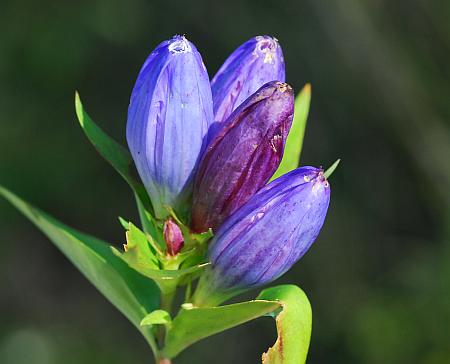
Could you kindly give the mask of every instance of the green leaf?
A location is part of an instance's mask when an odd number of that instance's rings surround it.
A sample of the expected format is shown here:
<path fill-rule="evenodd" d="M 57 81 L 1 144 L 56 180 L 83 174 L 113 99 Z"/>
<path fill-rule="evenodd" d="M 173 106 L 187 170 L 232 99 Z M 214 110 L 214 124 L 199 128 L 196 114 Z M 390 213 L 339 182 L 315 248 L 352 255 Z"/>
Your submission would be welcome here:
<path fill-rule="evenodd" d="M 338 166 L 340 162 L 340 159 L 337 159 L 324 173 L 324 177 L 327 179 L 331 176 Z"/>
<path fill-rule="evenodd" d="M 264 300 L 271 300 L 279 302 L 283 309 L 275 316 L 278 336 L 276 343 L 263 355 L 262 364 L 298 364 L 306 362 L 307 355 L 310 341 L 312 325 L 312 310 L 308 299 L 305 293 L 298 287 L 294 285 L 283 285 L 263 290 L 257 299 Z"/>
<path fill-rule="evenodd" d="M 130 222 L 126 223 L 122 218 L 121 222 L 127 227 L 126 236 L 127 243 L 124 246 L 124 251 L 111 247 L 112 252 L 119 257 L 131 267 L 143 275 L 155 281 L 155 282 L 163 293 L 167 293 L 173 291 L 178 284 L 185 283 L 191 279 L 209 265 L 209 263 L 197 262 L 191 265 L 187 265 L 183 264 L 189 256 L 196 255 L 195 249 L 183 252 L 174 257 L 167 256 L 153 240 L 151 236 L 146 234 Z M 183 265 L 181 269 L 179 267 Z"/>
<path fill-rule="evenodd" d="M 167 334 L 166 346 L 163 350 L 163 355 L 168 358 L 173 358 L 190 345 L 204 338 L 231 328 L 264 315 L 273 316 L 276 320 L 278 338 L 274 345 L 263 356 L 263 364 L 296 364 L 305 363 L 310 342 L 312 319 L 311 306 L 304 292 L 295 285 L 283 285 L 263 290 L 256 300 L 216 307 L 201 308 L 195 307 L 191 304 L 184 304 L 178 315 L 173 319 L 171 328 Z M 239 350 L 234 347 L 229 350 Z"/>
<path fill-rule="evenodd" d="M 125 251 L 123 254 L 126 258 L 127 263 L 134 268 L 142 266 L 151 269 L 159 269 L 158 259 L 156 255 L 156 251 L 152 251 L 150 243 L 145 234 L 133 224 L 130 221 L 128 224 L 128 229 L 126 232 L 127 245 L 124 245 Z M 154 244 L 155 249 L 157 244 Z"/>
<path fill-rule="evenodd" d="M 101 129 L 97 126 L 85 111 L 82 104 L 78 93 L 76 91 L 75 96 L 75 105 L 77 117 L 82 128 L 88 138 L 97 150 L 122 176 L 133 188 L 136 182 L 130 173 L 133 165 L 133 161 L 130 153 L 125 148 L 110 137 Z"/>
<path fill-rule="evenodd" d="M 159 244 L 159 248 L 165 248 L 165 243 L 162 234 L 162 227 L 163 226 L 159 227 L 157 221 L 149 210 L 145 207 L 138 194 L 134 192 L 136 202 L 138 209 L 139 214 L 143 229 L 147 233 Z M 146 191 L 145 194 L 147 196 Z"/>
<path fill-rule="evenodd" d="M 85 111 L 82 104 L 78 93 L 76 91 L 75 96 L 75 106 L 77 117 L 82 128 L 88 138 L 103 158 L 107 160 L 125 180 L 133 190 L 144 207 L 146 211 L 152 212 L 151 203 L 143 185 L 134 178 L 135 169 L 131 154 L 125 148 L 110 137 L 99 127 L 98 127 Z M 152 223 L 144 220 L 142 225 L 147 226 Z M 141 214 L 141 219 L 146 216 Z"/>
<path fill-rule="evenodd" d="M 120 216 L 118 218 L 119 222 L 124 229 L 127 230 L 128 230 L 129 224 L 129 222 L 125 219 Z"/>
<path fill-rule="evenodd" d="M 98 290 L 115 306 L 138 328 L 155 352 L 157 350 L 151 330 L 147 327 L 141 327 L 140 323 L 143 318 L 159 306 L 159 291 L 156 285 L 150 280 L 141 275 L 132 269 L 112 252 L 109 245 L 100 240 L 72 229 L 26 202 L 6 189 L 0 186 L 0 194 L 35 224 L 62 252 Z"/>
<path fill-rule="evenodd" d="M 201 233 L 191 233 L 191 235 L 192 239 L 193 239 L 201 244 L 205 243 L 213 237 L 214 235 L 211 228 L 209 228 L 208 231 Z"/>
<path fill-rule="evenodd" d="M 172 322 L 172 327 L 167 334 L 166 346 L 163 350 L 163 356 L 169 358 L 173 358 L 186 348 L 196 342 L 204 338 L 231 328 L 256 318 L 274 311 L 280 308 L 280 303 L 272 301 L 256 300 L 252 301 L 216 307 L 202 308 L 193 307 L 189 304 L 184 304 L 179 313 Z"/>
<path fill-rule="evenodd" d="M 299 166 L 300 156 L 302 148 L 306 124 L 309 111 L 311 96 L 311 88 L 310 84 L 306 84 L 300 93 L 296 98 L 295 102 L 293 123 L 287 139 L 283 157 L 281 162 L 278 168 L 270 180 L 271 181 L 295 169 Z"/>
<path fill-rule="evenodd" d="M 163 310 L 155 310 L 149 314 L 141 321 L 140 325 L 143 326 L 160 325 L 162 324 L 168 326 L 166 327 L 170 327 L 172 321 L 170 315 L 167 311 Z"/>
<path fill-rule="evenodd" d="M 211 263 L 197 264 L 197 265 L 182 269 L 170 270 L 159 269 L 152 261 L 150 255 L 147 256 L 139 246 L 134 246 L 131 248 L 127 248 L 127 250 L 123 252 L 113 247 L 111 247 L 113 254 L 120 258 L 133 269 L 145 276 L 155 281 L 161 291 L 166 292 L 173 291 L 183 278 L 197 274 L 202 270 L 206 268 Z"/>

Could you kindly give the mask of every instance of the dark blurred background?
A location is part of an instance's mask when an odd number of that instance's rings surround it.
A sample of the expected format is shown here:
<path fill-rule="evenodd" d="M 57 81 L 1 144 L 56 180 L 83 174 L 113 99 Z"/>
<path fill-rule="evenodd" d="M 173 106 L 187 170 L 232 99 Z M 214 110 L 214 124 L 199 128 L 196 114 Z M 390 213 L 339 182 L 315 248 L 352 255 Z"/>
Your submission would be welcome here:
<path fill-rule="evenodd" d="M 127 185 L 95 151 L 77 124 L 73 103 L 76 88 L 93 119 L 118 140 L 125 144 L 125 122 L 130 93 L 139 70 L 149 52 L 161 41 L 177 33 L 184 34 L 198 46 L 211 77 L 231 51 L 253 35 L 269 34 L 277 37 L 284 48 L 288 80 L 298 92 L 307 81 L 312 83 L 313 97 L 301 164 L 329 166 L 337 157 L 343 160 L 331 180 L 333 191 L 331 207 L 324 229 L 311 251 L 280 282 L 298 283 L 310 297 L 315 315 L 308 363 L 450 363 L 450 21 L 450 2 L 421 0 L 259 1 L 162 1 L 126 0 L 62 1 L 3 0 L 0 4 L 0 183 L 67 223 L 118 245 L 123 239 L 123 231 L 116 219 L 118 215 L 138 221 L 133 199 Z M 2 199 L 0 205 L 1 252 L 0 257 L 0 364 L 152 363 L 151 353 L 137 331 L 96 291 L 41 233 Z M 273 320 L 266 317 L 203 341 L 182 354 L 174 363 L 259 363 L 261 353 L 276 340 Z"/>

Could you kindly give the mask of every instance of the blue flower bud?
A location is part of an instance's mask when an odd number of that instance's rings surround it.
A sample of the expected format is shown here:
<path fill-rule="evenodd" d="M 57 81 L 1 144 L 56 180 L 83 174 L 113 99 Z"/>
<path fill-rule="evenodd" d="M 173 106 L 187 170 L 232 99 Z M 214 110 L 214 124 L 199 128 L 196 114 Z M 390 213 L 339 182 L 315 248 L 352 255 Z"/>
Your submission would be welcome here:
<path fill-rule="evenodd" d="M 285 82 L 285 69 L 284 60 L 281 48 L 276 39 L 268 36 L 258 36 L 249 40 L 243 44 L 232 53 L 221 67 L 211 82 L 214 106 L 214 111 L 215 121 L 219 124 L 214 126 L 214 130 L 219 130 L 222 122 L 226 120 L 231 113 L 245 100 L 263 85 L 273 80 Z"/>
<path fill-rule="evenodd" d="M 166 205 L 176 209 L 183 205 L 191 190 L 193 176 L 200 156 L 205 148 L 208 129 L 213 121 L 212 97 L 208 75 L 200 55 L 194 45 L 182 36 L 176 36 L 170 40 L 162 42 L 148 57 L 140 72 L 133 90 L 128 111 L 127 134 L 128 144 L 140 176 L 149 194 L 157 217 L 162 218 L 167 216 Z"/>
<path fill-rule="evenodd" d="M 274 81 L 266 84 L 252 95 L 233 112 L 220 132 L 209 146 L 200 164 L 194 183 L 192 212 L 191 217 L 191 226 L 194 232 L 203 232 L 211 228 L 216 231 L 225 219 L 241 206 L 253 195 L 266 184 L 278 167 L 283 156 L 285 142 L 291 126 L 294 110 L 294 96 L 292 88 L 284 83 Z"/>
<path fill-rule="evenodd" d="M 318 236 L 325 219 L 330 199 L 330 188 L 322 169 L 311 167 L 302 167 L 284 175 L 275 180 L 262 189 L 228 219 L 224 223 L 212 240 L 208 253 L 212 266 L 200 283 L 194 298 L 196 305 L 216 304 L 240 291 L 266 284 L 276 279 L 290 269 L 293 264 L 303 256 Z"/>

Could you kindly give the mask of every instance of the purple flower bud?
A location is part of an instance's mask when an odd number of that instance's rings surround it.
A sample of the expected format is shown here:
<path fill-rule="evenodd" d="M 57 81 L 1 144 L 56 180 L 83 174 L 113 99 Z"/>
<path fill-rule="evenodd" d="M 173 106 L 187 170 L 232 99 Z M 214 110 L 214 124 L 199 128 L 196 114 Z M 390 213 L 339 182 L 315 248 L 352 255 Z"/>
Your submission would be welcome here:
<path fill-rule="evenodd" d="M 202 232 L 211 228 L 215 231 L 224 220 L 248 200 L 255 193 L 266 184 L 277 168 L 283 156 L 285 142 L 292 122 L 294 102 L 293 90 L 289 85 L 279 82 L 269 82 L 250 97 L 232 114 L 221 131 L 209 146 L 200 164 L 194 185 L 191 227 L 196 232 Z"/>
<path fill-rule="evenodd" d="M 182 36 L 176 36 L 170 40 L 162 42 L 150 55 L 142 67 L 133 90 L 128 111 L 127 134 L 127 141 L 140 176 L 150 196 L 157 217 L 162 218 L 168 215 L 164 205 L 178 208 L 189 194 L 192 186 L 192 178 L 199 158 L 205 147 L 207 131 L 213 120 L 212 98 L 208 75 L 200 55 L 194 45 Z"/>
<path fill-rule="evenodd" d="M 213 267 L 201 282 L 199 291 L 196 295 L 196 303 L 200 305 L 207 301 L 213 292 L 225 292 L 234 292 L 266 284 L 274 280 L 290 269 L 292 265 L 304 255 L 318 235 L 324 222 L 330 199 L 330 187 L 321 169 L 310 167 L 302 167 L 283 175 L 263 188 L 225 222 L 214 237 L 209 248 L 209 257 Z"/>
<path fill-rule="evenodd" d="M 177 224 L 170 218 L 164 223 L 163 233 L 166 244 L 166 250 L 168 255 L 173 256 L 177 255 L 184 245 L 184 239 L 181 230 Z"/>
<path fill-rule="evenodd" d="M 226 120 L 231 113 L 245 100 L 263 85 L 273 80 L 285 82 L 285 71 L 284 60 L 281 48 L 276 39 L 268 36 L 258 36 L 249 40 L 243 44 L 231 54 L 211 81 L 212 92 L 213 96 L 215 121 L 219 124 Z"/>

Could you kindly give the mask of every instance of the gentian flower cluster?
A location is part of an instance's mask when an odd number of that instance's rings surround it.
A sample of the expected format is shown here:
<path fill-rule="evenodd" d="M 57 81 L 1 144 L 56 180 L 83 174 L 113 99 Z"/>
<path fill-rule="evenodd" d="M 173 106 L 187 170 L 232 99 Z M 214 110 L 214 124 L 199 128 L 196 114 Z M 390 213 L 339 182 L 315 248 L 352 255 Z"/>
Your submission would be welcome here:
<path fill-rule="evenodd" d="M 209 245 L 207 256 L 212 266 L 201 278 L 194 299 L 195 304 L 202 305 L 215 301 L 210 297 L 226 298 L 236 292 L 265 284 L 279 277 L 304 255 L 316 238 L 324 222 L 330 198 L 329 184 L 320 168 L 304 167 L 292 171 L 268 183 L 281 161 L 294 114 L 294 92 L 285 81 L 284 57 L 277 39 L 266 36 L 252 38 L 234 51 L 210 81 L 201 57 L 195 46 L 183 36 L 176 36 L 157 46 L 143 65 L 132 93 L 127 122 L 127 141 L 140 176 L 151 200 L 156 217 L 163 222 L 168 255 L 176 255 L 183 248 L 184 240 L 182 231 L 170 216 L 173 210 L 184 217 L 183 222 L 192 233 L 202 233 L 211 229 L 214 235 Z"/>
<path fill-rule="evenodd" d="M 209 309 L 246 290 L 267 284 L 281 276 L 306 253 L 317 237 L 325 220 L 330 200 L 329 176 L 337 166 L 339 159 L 326 171 L 313 167 L 297 167 L 310 98 L 309 87 L 305 87 L 295 102 L 293 88 L 286 83 L 283 53 L 277 40 L 268 36 L 253 37 L 235 50 L 211 80 L 197 48 L 183 36 L 176 36 L 159 44 L 148 57 L 141 69 L 132 93 L 128 112 L 127 141 L 131 154 L 94 123 L 84 109 L 78 94 L 75 95 L 75 106 L 79 122 L 89 140 L 130 186 L 136 199 L 141 224 L 140 228 L 127 219 L 118 218 L 126 231 L 123 250 L 69 227 L 34 207 L 0 185 L 0 193 L 47 235 L 50 239 L 75 265 L 140 331 L 153 351 L 156 363 L 167 364 L 183 350 L 198 340 L 264 315 L 276 317 L 278 340 L 261 358 L 264 363 L 305 363 L 311 333 L 311 307 L 305 293 L 296 285 L 283 285 L 263 290 L 255 300 L 213 309 Z M 184 302 L 175 314 L 174 301 L 181 287 L 186 287 Z M 301 112 L 294 117 L 294 105 L 298 105 Z M 135 174 L 133 160 L 141 181 Z"/>

